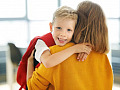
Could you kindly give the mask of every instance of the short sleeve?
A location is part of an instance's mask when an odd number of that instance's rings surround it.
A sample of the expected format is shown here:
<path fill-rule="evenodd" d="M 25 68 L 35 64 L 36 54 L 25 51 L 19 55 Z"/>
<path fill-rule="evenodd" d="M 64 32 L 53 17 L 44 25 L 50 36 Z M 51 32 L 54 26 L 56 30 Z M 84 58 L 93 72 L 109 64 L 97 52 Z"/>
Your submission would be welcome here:
<path fill-rule="evenodd" d="M 35 59 L 40 63 L 41 63 L 40 58 L 43 52 L 48 49 L 49 50 L 50 50 L 43 40 L 39 39 L 38 39 L 36 44 L 35 47 L 36 50 L 35 55 Z"/>

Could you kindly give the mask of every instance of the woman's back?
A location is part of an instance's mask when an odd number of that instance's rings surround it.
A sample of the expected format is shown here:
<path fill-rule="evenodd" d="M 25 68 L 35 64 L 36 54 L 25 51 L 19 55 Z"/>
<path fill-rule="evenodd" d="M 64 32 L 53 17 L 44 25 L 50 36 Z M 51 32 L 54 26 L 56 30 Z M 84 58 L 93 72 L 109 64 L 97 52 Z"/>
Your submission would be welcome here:
<path fill-rule="evenodd" d="M 52 83 L 55 89 L 56 90 L 112 90 L 113 80 L 113 75 L 111 67 L 109 61 L 107 57 L 107 55 L 98 53 L 93 51 L 88 55 L 87 59 L 84 62 L 80 61 L 82 62 L 77 61 L 77 54 L 75 54 L 70 57 L 66 60 L 60 64 L 50 69 L 54 69 L 52 75 L 53 73 L 51 82 Z M 70 43 L 62 47 L 56 46 L 51 47 L 50 49 L 52 54 L 53 54 L 64 49 L 69 47 L 75 44 L 71 43 Z M 50 78 L 51 80 L 51 77 Z"/>

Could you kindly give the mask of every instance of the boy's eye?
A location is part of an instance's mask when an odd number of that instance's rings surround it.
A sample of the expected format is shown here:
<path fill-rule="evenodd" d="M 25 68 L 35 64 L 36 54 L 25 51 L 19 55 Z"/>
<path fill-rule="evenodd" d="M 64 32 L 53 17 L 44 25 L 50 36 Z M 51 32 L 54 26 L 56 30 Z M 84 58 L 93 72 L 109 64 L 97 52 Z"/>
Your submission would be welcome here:
<path fill-rule="evenodd" d="M 58 29 L 63 29 L 60 27 L 55 27 Z"/>
<path fill-rule="evenodd" d="M 73 31 L 71 29 L 67 29 L 67 31 Z"/>

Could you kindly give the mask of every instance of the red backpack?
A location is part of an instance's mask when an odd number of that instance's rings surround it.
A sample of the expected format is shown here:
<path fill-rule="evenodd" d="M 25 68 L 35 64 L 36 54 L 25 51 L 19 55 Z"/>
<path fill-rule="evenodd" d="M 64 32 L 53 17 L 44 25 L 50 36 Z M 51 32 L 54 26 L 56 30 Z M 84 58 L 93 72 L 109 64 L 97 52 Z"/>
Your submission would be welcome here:
<path fill-rule="evenodd" d="M 51 33 L 48 33 L 42 36 L 37 36 L 31 40 L 31 41 L 26 51 L 22 57 L 22 58 L 19 65 L 17 72 L 17 83 L 21 86 L 19 90 L 22 90 L 22 88 L 26 89 L 26 84 L 27 84 L 26 80 L 27 68 L 27 62 L 28 58 L 31 54 L 32 50 L 35 49 L 35 45 L 38 39 L 40 39 L 44 41 L 48 47 L 51 46 L 55 45 L 55 42 L 54 41 Z M 40 63 L 35 66 L 37 68 L 40 64 Z"/>

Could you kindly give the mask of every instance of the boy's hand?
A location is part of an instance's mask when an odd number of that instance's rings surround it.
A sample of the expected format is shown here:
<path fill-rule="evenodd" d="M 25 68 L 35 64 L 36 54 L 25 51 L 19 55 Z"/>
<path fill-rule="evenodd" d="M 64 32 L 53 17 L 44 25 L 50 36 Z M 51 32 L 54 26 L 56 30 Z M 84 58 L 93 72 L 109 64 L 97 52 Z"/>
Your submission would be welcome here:
<path fill-rule="evenodd" d="M 82 61 L 86 60 L 86 59 L 88 55 L 87 53 L 79 53 L 77 57 L 78 61 Z"/>
<path fill-rule="evenodd" d="M 75 49 L 75 53 L 84 53 L 89 54 L 91 52 L 92 48 L 91 44 L 87 43 L 81 43 L 83 44 L 78 44 L 74 45 Z"/>
<path fill-rule="evenodd" d="M 92 48 L 91 44 L 87 43 L 83 43 L 81 44 L 77 44 L 77 49 L 76 47 L 78 54 L 77 58 L 79 61 L 83 61 L 86 60 L 87 57 L 90 53 L 92 49 Z M 78 53 L 78 51 L 79 51 L 79 52 Z"/>
<path fill-rule="evenodd" d="M 33 58 L 34 49 L 28 59 L 28 61 L 33 62 L 33 60 L 34 56 Z"/>

